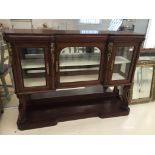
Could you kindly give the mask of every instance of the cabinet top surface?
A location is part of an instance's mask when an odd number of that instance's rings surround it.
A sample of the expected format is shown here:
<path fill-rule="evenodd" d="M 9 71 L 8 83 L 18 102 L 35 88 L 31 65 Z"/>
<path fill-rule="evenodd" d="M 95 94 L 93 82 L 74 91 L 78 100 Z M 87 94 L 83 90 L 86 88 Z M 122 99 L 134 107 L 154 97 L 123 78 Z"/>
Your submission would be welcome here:
<path fill-rule="evenodd" d="M 144 34 L 140 34 L 132 32 L 120 32 L 105 31 L 89 30 L 80 30 L 82 31 L 76 30 L 60 30 L 44 29 L 8 29 L 10 30 L 6 30 L 5 33 L 7 35 L 66 35 L 64 34 L 71 35 L 79 35 L 77 34 L 84 35 L 131 35 L 144 36 Z"/>

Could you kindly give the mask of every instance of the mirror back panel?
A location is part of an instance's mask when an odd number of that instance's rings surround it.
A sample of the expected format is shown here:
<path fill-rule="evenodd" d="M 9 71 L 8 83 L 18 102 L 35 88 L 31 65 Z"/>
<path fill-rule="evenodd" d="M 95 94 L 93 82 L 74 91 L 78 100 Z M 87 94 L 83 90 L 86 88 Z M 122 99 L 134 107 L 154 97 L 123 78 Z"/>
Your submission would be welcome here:
<path fill-rule="evenodd" d="M 75 47 L 67 47 L 63 48 L 60 52 L 59 61 L 60 82 L 61 83 L 77 82 L 82 81 L 92 81 L 97 80 L 99 79 L 99 75 L 101 56 L 101 51 L 98 47 L 88 46 L 83 46 L 79 47 L 77 46 Z"/>

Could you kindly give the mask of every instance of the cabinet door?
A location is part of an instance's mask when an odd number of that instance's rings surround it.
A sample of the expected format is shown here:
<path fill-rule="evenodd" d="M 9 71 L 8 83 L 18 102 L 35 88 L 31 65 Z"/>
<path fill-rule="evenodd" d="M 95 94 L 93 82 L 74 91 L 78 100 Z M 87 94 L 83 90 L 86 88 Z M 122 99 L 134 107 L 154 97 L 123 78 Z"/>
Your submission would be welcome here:
<path fill-rule="evenodd" d="M 58 51 L 56 66 L 57 74 L 57 87 L 63 87 L 82 86 L 94 84 L 101 83 L 101 74 L 100 74 L 102 66 L 101 67 L 101 62 L 103 58 L 103 54 L 102 54 L 104 45 L 100 44 L 94 45 L 84 44 L 75 44 L 69 45 L 71 44 L 64 44 L 59 46 Z"/>
<path fill-rule="evenodd" d="M 112 48 L 111 65 L 109 67 L 109 83 L 112 84 L 122 84 L 129 83 L 131 79 L 131 76 L 134 65 L 135 67 L 134 63 L 136 63 L 136 59 L 137 49 L 137 45 L 135 44 L 123 44 L 119 43 L 121 44 L 114 44 Z"/>
<path fill-rule="evenodd" d="M 45 46 L 27 46 L 23 47 L 19 47 L 17 48 L 19 61 L 20 70 L 20 74 L 22 78 L 22 88 L 20 89 L 28 90 L 32 89 L 32 90 L 36 89 L 37 90 L 47 89 L 49 86 L 48 80 L 49 72 L 48 55 L 47 50 L 49 49 Z"/>

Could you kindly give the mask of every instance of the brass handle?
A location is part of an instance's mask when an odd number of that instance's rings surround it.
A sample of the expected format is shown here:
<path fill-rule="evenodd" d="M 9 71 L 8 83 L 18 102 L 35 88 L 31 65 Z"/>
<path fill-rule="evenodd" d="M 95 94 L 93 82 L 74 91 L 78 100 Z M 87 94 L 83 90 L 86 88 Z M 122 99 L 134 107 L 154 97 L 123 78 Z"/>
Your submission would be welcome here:
<path fill-rule="evenodd" d="M 111 41 L 108 45 L 108 51 L 107 56 L 109 62 L 112 52 L 113 43 Z"/>
<path fill-rule="evenodd" d="M 111 55 L 110 51 L 107 55 L 108 61 L 110 60 Z"/>
<path fill-rule="evenodd" d="M 51 51 L 54 51 L 54 48 L 55 44 L 53 43 L 51 43 Z"/>
<path fill-rule="evenodd" d="M 111 67 L 111 71 L 113 69 L 114 61 L 112 61 Z"/>
<path fill-rule="evenodd" d="M 49 75 L 49 66 L 47 62 L 46 66 L 47 70 L 47 75 Z"/>
<path fill-rule="evenodd" d="M 53 43 L 51 43 L 51 56 L 53 65 L 54 67 L 54 50 L 55 44 Z"/>

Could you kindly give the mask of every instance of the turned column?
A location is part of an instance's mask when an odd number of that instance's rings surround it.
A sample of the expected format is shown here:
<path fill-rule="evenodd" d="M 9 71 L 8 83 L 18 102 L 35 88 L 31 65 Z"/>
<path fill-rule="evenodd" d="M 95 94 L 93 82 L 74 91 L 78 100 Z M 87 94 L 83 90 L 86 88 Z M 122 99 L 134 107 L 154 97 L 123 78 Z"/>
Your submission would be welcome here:
<path fill-rule="evenodd" d="M 126 86 L 122 86 L 119 93 L 120 95 L 120 97 L 122 101 L 121 108 L 125 110 L 128 110 L 129 109 L 128 104 L 129 106 L 129 97 L 130 87 L 132 86 L 128 85 L 124 85 Z"/>
<path fill-rule="evenodd" d="M 17 123 L 18 125 L 24 123 L 26 120 L 26 113 L 27 105 L 25 104 L 27 104 L 26 100 L 26 96 L 22 95 L 18 96 L 20 95 L 17 95 L 19 99 L 19 104 L 18 111 L 19 109 L 19 114 Z"/>

